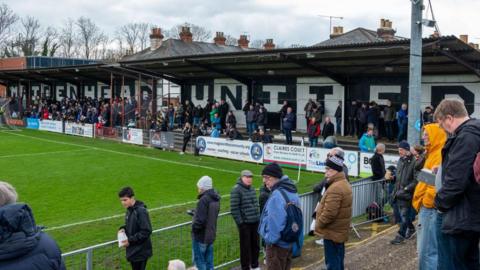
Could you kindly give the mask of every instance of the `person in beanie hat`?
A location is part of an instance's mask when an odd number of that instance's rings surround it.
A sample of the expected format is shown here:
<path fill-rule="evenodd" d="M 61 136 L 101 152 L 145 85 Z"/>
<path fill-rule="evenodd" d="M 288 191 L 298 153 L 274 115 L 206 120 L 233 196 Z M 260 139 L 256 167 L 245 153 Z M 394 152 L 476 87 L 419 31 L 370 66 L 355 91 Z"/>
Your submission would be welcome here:
<path fill-rule="evenodd" d="M 291 268 L 292 256 L 292 243 L 282 240 L 281 233 L 284 229 L 287 217 L 286 208 L 287 203 L 281 192 L 287 196 L 289 201 L 299 206 L 300 202 L 296 187 L 289 177 L 283 174 L 282 170 L 278 164 L 274 163 L 268 165 L 263 169 L 262 174 L 264 185 L 272 192 L 267 201 L 262 213 L 258 231 L 265 243 L 266 247 L 266 270 L 286 270 Z"/>
<path fill-rule="evenodd" d="M 213 260 L 213 245 L 216 235 L 217 218 L 219 213 L 221 196 L 213 189 L 213 182 L 210 176 L 202 176 L 197 183 L 198 193 L 198 201 L 196 209 L 194 213 L 192 225 L 192 243 L 194 259 L 194 263 L 198 270 L 210 270 L 214 269 Z"/>
<path fill-rule="evenodd" d="M 348 239 L 350 227 L 350 221 L 352 214 L 352 189 L 343 171 L 343 159 L 337 156 L 332 155 L 327 158 L 326 162 L 326 169 L 325 174 L 328 187 L 323 195 L 316 213 L 315 232 L 318 235 L 323 237 L 325 260 L 327 269 L 344 269 L 345 243 Z"/>
<path fill-rule="evenodd" d="M 412 214 L 412 201 L 413 195 L 417 182 L 415 175 L 415 166 L 416 164 L 414 156 L 410 153 L 410 144 L 406 141 L 400 141 L 398 148 L 400 158 L 397 164 L 397 176 L 395 186 L 393 193 L 393 202 L 397 205 L 400 215 L 401 220 L 400 223 L 400 228 L 397 235 L 391 242 L 391 244 L 401 244 L 406 239 L 410 239 L 416 232 L 413 223 L 414 216 Z"/>
<path fill-rule="evenodd" d="M 239 233 L 240 245 L 240 256 L 241 268 L 242 270 L 259 269 L 259 264 L 258 260 L 260 247 L 259 244 L 258 228 L 260 215 L 259 207 L 255 189 L 252 185 L 253 181 L 253 175 L 251 171 L 247 170 L 243 170 L 231 192 L 230 203 L 232 216 L 236 222 Z"/>

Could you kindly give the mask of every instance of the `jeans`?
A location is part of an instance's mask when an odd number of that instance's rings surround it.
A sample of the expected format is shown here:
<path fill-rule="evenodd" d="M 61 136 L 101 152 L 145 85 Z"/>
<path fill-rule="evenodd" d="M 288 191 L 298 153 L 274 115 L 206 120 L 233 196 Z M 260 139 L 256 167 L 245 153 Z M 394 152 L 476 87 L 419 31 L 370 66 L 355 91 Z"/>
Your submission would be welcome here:
<path fill-rule="evenodd" d="M 253 133 L 256 129 L 256 123 L 254 122 L 247 122 L 247 130 L 249 137 L 251 137 Z"/>
<path fill-rule="evenodd" d="M 465 232 L 453 235 L 451 234 L 446 234 L 441 231 L 442 221 L 442 214 L 437 214 L 436 224 L 436 228 L 438 251 L 438 263 L 437 270 L 448 270 L 452 269 L 459 270 L 480 270 L 479 251 L 479 242 L 480 234 L 472 232 Z"/>
<path fill-rule="evenodd" d="M 389 140 L 393 140 L 394 136 L 393 131 L 393 121 L 385 121 L 385 128 L 386 136 Z"/>
<path fill-rule="evenodd" d="M 401 124 L 399 125 L 398 142 L 402 142 L 401 141 L 406 139 L 407 125 L 408 124 Z"/>
<path fill-rule="evenodd" d="M 200 117 L 194 117 L 193 120 L 193 125 L 198 127 L 200 124 Z"/>
<path fill-rule="evenodd" d="M 341 128 L 342 122 L 342 118 L 336 118 L 336 134 L 339 135 L 341 134 Z"/>
<path fill-rule="evenodd" d="M 174 126 L 174 118 L 172 117 L 173 118 L 169 118 L 169 129 L 172 130 L 173 130 Z"/>
<path fill-rule="evenodd" d="M 407 205 L 400 204 L 399 206 L 398 204 L 401 219 L 400 228 L 398 232 L 398 234 L 405 238 L 407 230 L 407 229 L 411 230 L 415 230 L 413 223 L 414 216 L 412 214 L 412 208 L 410 205 L 406 206 Z"/>
<path fill-rule="evenodd" d="M 345 248 L 344 243 L 336 243 L 331 240 L 325 239 L 324 240 L 324 248 L 325 262 L 327 270 L 343 270 L 344 268 L 344 264 Z"/>
<path fill-rule="evenodd" d="M 314 138 L 309 138 L 309 146 L 312 147 L 317 147 L 318 143 L 318 137 Z"/>
<path fill-rule="evenodd" d="M 213 260 L 213 244 L 207 244 L 201 243 L 195 240 L 192 240 L 192 243 L 194 262 L 198 270 L 212 270 L 214 269 Z"/>
<path fill-rule="evenodd" d="M 250 270 L 250 268 L 257 268 L 259 265 L 258 259 L 260 250 L 259 243 L 259 236 L 257 231 L 259 223 L 258 222 L 250 224 L 246 224 L 246 223 L 239 225 L 238 230 L 239 228 L 240 250 L 240 254 L 241 270 Z"/>
<path fill-rule="evenodd" d="M 285 128 L 284 129 L 284 133 L 286 137 L 286 144 L 292 144 L 292 134 L 291 129 Z"/>
<path fill-rule="evenodd" d="M 436 209 L 432 208 L 426 208 L 422 206 L 419 211 L 419 215 L 417 235 L 417 244 L 418 260 L 419 270 L 437 270 L 438 253 L 437 248 L 436 227 L 437 213 Z"/>

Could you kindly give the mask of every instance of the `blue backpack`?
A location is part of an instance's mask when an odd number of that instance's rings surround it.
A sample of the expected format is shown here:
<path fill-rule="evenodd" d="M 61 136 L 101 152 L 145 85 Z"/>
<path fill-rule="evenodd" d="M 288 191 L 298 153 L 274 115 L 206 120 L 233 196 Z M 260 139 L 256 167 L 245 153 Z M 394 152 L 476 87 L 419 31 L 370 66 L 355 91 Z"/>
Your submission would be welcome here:
<path fill-rule="evenodd" d="M 298 243 L 300 237 L 302 237 L 303 227 L 303 215 L 301 209 L 295 203 L 291 202 L 283 189 L 279 189 L 279 191 L 282 195 L 286 202 L 286 206 L 285 208 L 287 216 L 285 227 L 281 233 L 281 240 L 290 243 Z"/>

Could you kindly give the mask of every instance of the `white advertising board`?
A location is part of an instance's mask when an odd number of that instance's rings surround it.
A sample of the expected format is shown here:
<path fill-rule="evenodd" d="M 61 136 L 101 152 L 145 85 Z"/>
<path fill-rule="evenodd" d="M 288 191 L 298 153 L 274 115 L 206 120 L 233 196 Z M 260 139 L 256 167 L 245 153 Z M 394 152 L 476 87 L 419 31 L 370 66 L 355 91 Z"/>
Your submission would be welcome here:
<path fill-rule="evenodd" d="M 39 129 L 41 130 L 59 133 L 63 133 L 63 123 L 62 121 L 46 120 L 41 120 L 39 123 Z"/>
<path fill-rule="evenodd" d="M 370 159 L 373 155 L 373 153 L 367 153 L 361 152 L 360 155 L 360 175 L 363 176 L 368 176 L 372 175 L 371 166 L 369 161 Z M 395 155 L 382 155 L 384 156 L 385 166 L 387 168 L 392 165 L 396 167 L 398 162 L 399 156 Z"/>
<path fill-rule="evenodd" d="M 65 134 L 93 138 L 94 133 L 93 130 L 93 125 L 91 124 L 79 124 L 70 122 L 66 122 L 65 125 Z"/>
<path fill-rule="evenodd" d="M 306 158 L 306 147 L 300 146 L 291 145 L 275 144 L 264 144 L 264 162 L 271 163 L 275 162 L 281 165 L 292 167 L 298 167 L 299 163 L 303 167 L 305 167 L 307 163 Z"/>
<path fill-rule="evenodd" d="M 196 143 L 196 144 L 199 149 L 199 153 L 203 155 L 225 158 L 244 161 L 259 163 L 263 162 L 263 143 L 254 143 L 249 141 L 235 140 L 230 140 L 222 138 L 202 137 L 198 137 Z"/>
<path fill-rule="evenodd" d="M 310 171 L 325 172 L 325 162 L 327 158 L 327 155 L 330 149 L 320 148 L 307 148 L 307 164 L 306 169 Z M 354 151 L 345 151 L 344 156 L 345 159 L 344 162 L 348 169 L 348 174 L 351 176 L 358 176 L 358 164 L 359 160 L 358 156 L 358 152 Z"/>
<path fill-rule="evenodd" d="M 124 128 L 123 129 L 123 134 L 122 141 L 126 143 L 136 144 L 141 145 L 143 144 L 143 131 L 142 129 L 128 128 L 130 129 Z"/>

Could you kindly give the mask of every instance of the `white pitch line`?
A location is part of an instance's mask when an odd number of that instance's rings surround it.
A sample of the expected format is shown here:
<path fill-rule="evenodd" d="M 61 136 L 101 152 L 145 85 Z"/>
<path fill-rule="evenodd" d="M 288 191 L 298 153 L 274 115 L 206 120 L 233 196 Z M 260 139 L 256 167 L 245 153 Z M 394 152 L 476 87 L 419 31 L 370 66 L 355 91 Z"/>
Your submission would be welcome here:
<path fill-rule="evenodd" d="M 0 156 L 0 158 L 10 158 L 25 157 L 43 155 L 55 154 L 64 153 L 69 153 L 78 152 L 87 151 L 90 149 L 83 149 L 79 150 L 70 150 L 58 151 L 42 152 L 36 153 L 22 154 L 6 155 Z"/>

